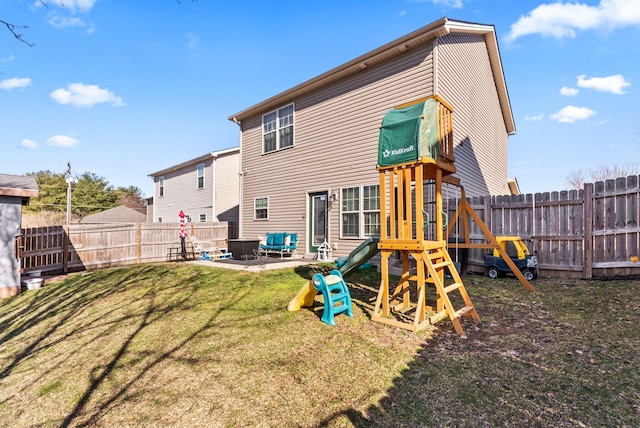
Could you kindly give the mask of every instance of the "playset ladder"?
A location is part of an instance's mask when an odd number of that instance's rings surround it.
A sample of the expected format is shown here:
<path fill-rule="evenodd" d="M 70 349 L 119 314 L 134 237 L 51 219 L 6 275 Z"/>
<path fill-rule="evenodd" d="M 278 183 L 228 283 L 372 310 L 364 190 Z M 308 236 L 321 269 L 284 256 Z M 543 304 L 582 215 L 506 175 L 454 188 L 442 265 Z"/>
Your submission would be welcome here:
<path fill-rule="evenodd" d="M 480 318 L 448 253 L 445 241 L 408 241 L 389 240 L 380 242 L 382 279 L 371 320 L 416 332 L 430 325 L 449 317 L 457 333 L 462 335 L 464 332 L 459 319 L 464 316 L 479 322 Z M 392 293 L 390 292 L 388 276 L 388 259 L 394 251 L 400 251 L 403 258 L 404 272 Z M 465 305 L 456 311 L 448 294 L 456 291 L 460 293 Z M 427 305 L 427 288 L 430 283 L 435 287 L 436 309 Z M 409 255 L 416 260 L 417 266 L 415 275 L 411 275 L 407 267 Z M 410 281 L 416 284 L 416 297 L 412 300 L 410 285 Z M 444 280 L 448 275 L 454 282 L 446 285 Z M 428 312 L 436 312 L 430 316 Z"/>
<path fill-rule="evenodd" d="M 427 281 L 433 283 L 435 287 L 437 296 L 437 313 L 429 318 L 430 323 L 434 324 L 448 316 L 458 334 L 465 334 L 458 318 L 465 317 L 472 318 L 475 322 L 480 322 L 479 316 L 454 265 L 445 245 L 445 241 L 441 241 L 439 246 L 434 247 L 429 250 L 425 250 L 424 256 L 424 260 L 429 276 Z M 456 311 L 448 295 L 457 290 L 462 296 L 465 306 Z M 448 275 L 453 279 L 453 283 L 445 286 L 443 279 Z"/>

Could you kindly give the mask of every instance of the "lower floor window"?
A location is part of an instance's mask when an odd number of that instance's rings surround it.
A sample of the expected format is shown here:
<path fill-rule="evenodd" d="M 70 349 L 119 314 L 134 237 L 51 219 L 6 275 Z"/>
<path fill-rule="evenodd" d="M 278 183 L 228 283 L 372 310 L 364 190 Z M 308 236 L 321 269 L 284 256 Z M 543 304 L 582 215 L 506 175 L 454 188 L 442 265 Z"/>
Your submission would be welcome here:
<path fill-rule="evenodd" d="M 380 198 L 378 185 L 365 185 L 355 187 L 343 188 L 341 192 L 341 237 L 350 238 L 350 237 L 357 238 L 379 236 L 380 232 Z"/>
<path fill-rule="evenodd" d="M 268 219 L 268 198 L 264 197 L 260 198 L 254 198 L 254 220 L 264 220 Z"/>
<path fill-rule="evenodd" d="M 207 220 L 207 218 L 206 214 L 199 214 L 199 222 L 206 222 Z"/>

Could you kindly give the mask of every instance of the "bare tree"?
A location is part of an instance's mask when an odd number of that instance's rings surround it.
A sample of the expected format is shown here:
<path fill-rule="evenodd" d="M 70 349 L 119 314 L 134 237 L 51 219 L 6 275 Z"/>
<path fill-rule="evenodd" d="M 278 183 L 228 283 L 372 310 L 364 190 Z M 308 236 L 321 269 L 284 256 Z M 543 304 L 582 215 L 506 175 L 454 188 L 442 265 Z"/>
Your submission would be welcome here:
<path fill-rule="evenodd" d="M 602 166 L 598 168 L 588 170 L 586 173 L 581 169 L 570 172 L 566 179 L 571 188 L 578 189 L 582 189 L 586 180 L 591 180 L 592 182 L 603 181 L 631 175 L 636 175 L 640 174 L 640 164 L 636 163 L 629 163 L 627 164 Z"/>
<path fill-rule="evenodd" d="M 34 44 L 29 42 L 24 39 L 23 40 L 22 34 L 21 34 L 17 32 L 23 29 L 28 29 L 29 27 L 25 25 L 18 25 L 12 24 L 3 20 L 0 20 L 0 24 L 5 25 L 6 27 L 13 35 L 17 40 L 26 44 L 31 47 L 35 46 L 34 45 Z"/>
<path fill-rule="evenodd" d="M 0 24 L 4 25 L 12 34 L 17 40 L 31 47 L 35 46 L 35 44 L 29 42 L 24 39 L 22 35 L 17 31 L 29 29 L 29 26 L 25 25 L 19 25 L 13 24 L 3 20 L 0 20 Z M 39 0 L 40 4 L 48 8 L 47 0 Z M 176 0 L 177 3 L 180 4 L 187 2 L 187 0 Z M 192 2 L 196 2 L 198 0 L 189 0 Z M 59 1 L 60 5 L 64 3 L 63 1 Z"/>
<path fill-rule="evenodd" d="M 584 182 L 584 171 L 581 169 L 578 170 L 570 171 L 569 175 L 567 175 L 566 179 L 570 186 L 574 189 L 579 189 L 583 188 Z"/>

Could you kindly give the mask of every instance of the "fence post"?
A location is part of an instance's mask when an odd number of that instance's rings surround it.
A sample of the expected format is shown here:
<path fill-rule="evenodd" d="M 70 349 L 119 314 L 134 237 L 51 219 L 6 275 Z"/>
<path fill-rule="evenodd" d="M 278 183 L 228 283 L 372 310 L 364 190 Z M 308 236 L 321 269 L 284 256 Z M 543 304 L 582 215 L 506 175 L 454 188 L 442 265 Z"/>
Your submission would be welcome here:
<path fill-rule="evenodd" d="M 583 276 L 586 280 L 592 278 L 593 262 L 593 191 L 594 187 L 593 183 L 585 183 L 584 187 L 583 202 L 584 235 L 583 250 L 584 254 L 583 269 Z"/>
<path fill-rule="evenodd" d="M 62 251 L 63 269 L 63 273 L 68 273 L 68 261 L 69 237 L 69 227 L 68 225 L 64 225 L 62 226 L 63 230 L 63 246 Z"/>
<path fill-rule="evenodd" d="M 484 211 L 482 220 L 486 226 L 487 224 L 489 228 L 494 236 L 496 235 L 493 223 L 493 217 L 491 209 L 492 197 L 487 195 L 481 198 L 484 204 Z"/>
<path fill-rule="evenodd" d="M 139 264 L 141 263 L 141 244 L 142 246 L 141 239 L 141 223 L 136 223 L 136 263 Z"/>

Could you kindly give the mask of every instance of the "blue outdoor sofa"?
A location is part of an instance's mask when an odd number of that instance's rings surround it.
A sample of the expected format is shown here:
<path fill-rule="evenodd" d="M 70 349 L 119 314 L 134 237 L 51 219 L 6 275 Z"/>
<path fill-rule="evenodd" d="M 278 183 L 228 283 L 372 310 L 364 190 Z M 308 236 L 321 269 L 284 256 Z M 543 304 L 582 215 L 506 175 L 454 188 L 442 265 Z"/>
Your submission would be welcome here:
<path fill-rule="evenodd" d="M 292 256 L 297 256 L 297 233 L 275 232 L 276 233 L 268 232 L 265 236 L 261 236 L 260 239 L 259 251 L 268 254 L 279 254 L 282 259 L 286 253 Z"/>

